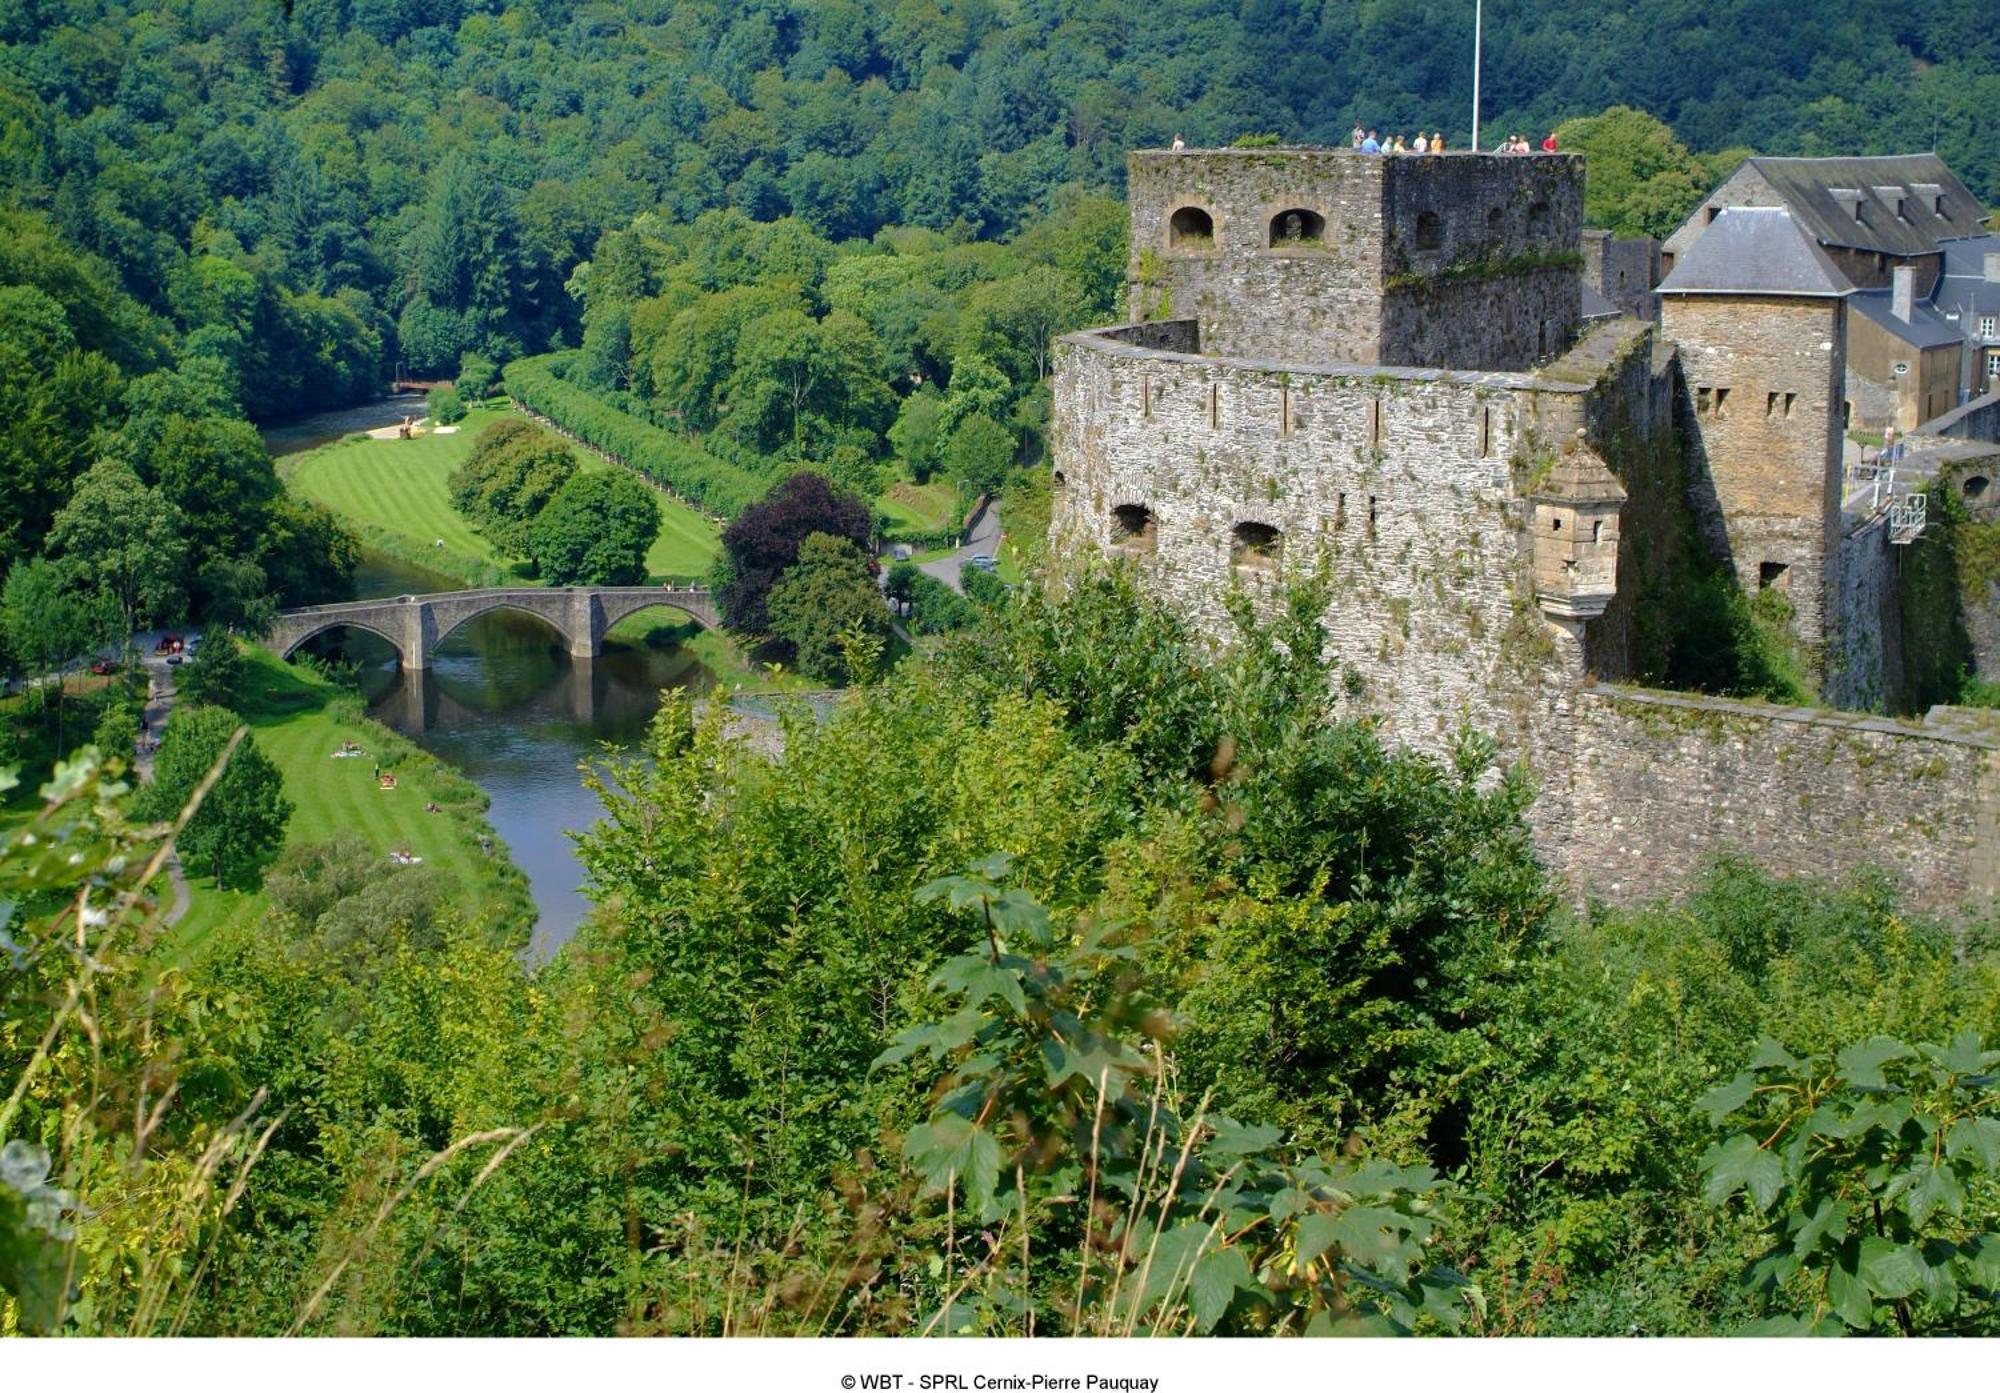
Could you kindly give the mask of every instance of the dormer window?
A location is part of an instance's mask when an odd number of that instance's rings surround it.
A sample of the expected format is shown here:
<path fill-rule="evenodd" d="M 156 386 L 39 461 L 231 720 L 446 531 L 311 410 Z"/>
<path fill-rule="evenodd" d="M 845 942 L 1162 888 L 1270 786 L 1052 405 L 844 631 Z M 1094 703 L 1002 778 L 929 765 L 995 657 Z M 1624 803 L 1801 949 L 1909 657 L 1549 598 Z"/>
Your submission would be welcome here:
<path fill-rule="evenodd" d="M 1842 213 L 1858 222 L 1864 222 L 1865 199 L 1861 190 L 1834 188 L 1827 191 Z"/>

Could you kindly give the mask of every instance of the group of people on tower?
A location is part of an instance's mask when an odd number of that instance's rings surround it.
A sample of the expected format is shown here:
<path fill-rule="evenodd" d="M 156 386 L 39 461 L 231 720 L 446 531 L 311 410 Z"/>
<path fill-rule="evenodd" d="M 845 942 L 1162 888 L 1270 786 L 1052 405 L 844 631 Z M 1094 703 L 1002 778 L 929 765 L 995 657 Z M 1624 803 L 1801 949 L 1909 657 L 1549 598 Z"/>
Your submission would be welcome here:
<path fill-rule="evenodd" d="M 1427 137 L 1420 129 L 1412 142 L 1406 143 L 1401 135 L 1394 135 L 1382 140 L 1374 130 L 1365 130 L 1357 124 L 1352 133 L 1351 146 L 1355 151 L 1366 154 L 1445 153 L 1445 140 L 1442 131 L 1436 131 Z"/>

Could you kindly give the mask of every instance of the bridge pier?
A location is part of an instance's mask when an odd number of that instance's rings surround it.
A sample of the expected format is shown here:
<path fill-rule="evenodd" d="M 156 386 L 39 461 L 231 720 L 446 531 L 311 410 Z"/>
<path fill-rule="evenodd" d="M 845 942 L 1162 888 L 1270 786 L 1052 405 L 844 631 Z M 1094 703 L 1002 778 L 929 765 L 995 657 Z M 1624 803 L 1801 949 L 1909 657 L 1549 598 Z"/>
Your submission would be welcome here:
<path fill-rule="evenodd" d="M 406 672 L 419 675 L 428 669 L 430 655 L 437 642 L 435 611 L 428 600 L 406 596 L 404 607 L 403 641 L 399 646 L 399 658 Z"/>
<path fill-rule="evenodd" d="M 607 626 L 604 621 L 604 609 L 598 594 L 594 589 L 573 586 L 568 592 L 566 621 L 563 627 L 569 638 L 571 657 L 586 663 L 600 656 L 603 636 Z"/>

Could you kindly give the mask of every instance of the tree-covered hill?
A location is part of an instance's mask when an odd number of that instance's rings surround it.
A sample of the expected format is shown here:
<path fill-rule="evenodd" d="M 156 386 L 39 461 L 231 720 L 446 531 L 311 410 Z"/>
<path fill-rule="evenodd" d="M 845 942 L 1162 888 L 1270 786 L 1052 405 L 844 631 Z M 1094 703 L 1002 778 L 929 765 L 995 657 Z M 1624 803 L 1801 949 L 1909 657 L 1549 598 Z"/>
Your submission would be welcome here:
<path fill-rule="evenodd" d="M 0 183 L 8 203 L 46 219 L 69 242 L 112 263 L 124 290 L 179 331 L 236 360 L 251 414 L 279 413 L 365 392 L 389 370 L 448 373 L 468 348 L 501 359 L 578 341 L 580 308 L 564 284 L 601 234 L 654 210 L 677 222 L 730 206 L 762 221 L 791 213 L 836 241 L 903 224 L 984 236 L 1015 231 L 1066 185 L 1116 193 L 1127 148 L 1167 141 L 1224 142 L 1250 132 L 1338 142 L 1355 123 L 1467 135 L 1471 4 L 1241 0 L 954 0 L 575 3 L 571 0 L 167 0 L 8 0 L 0 6 Z M 1665 118 L 1691 149 L 1805 153 L 1937 147 L 1984 197 L 2000 200 L 2000 134 L 1978 117 L 2000 105 L 2000 39 L 1981 0 L 1922 0 L 1892 9 L 1845 0 L 1800 9 L 1770 0 L 1501 0 L 1487 7 L 1487 127 L 1539 130 L 1623 102 Z"/>

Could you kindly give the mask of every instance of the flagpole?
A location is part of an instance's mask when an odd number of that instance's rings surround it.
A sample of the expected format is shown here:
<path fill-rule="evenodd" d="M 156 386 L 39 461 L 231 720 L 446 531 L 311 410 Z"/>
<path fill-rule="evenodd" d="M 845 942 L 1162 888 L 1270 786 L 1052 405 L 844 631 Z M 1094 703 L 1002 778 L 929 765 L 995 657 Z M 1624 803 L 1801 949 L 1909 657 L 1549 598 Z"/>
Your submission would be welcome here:
<path fill-rule="evenodd" d="M 1480 100 L 1480 84 L 1483 32 L 1483 0 L 1475 0 L 1475 39 L 1473 85 L 1471 150 L 1476 153 L 1479 149 Z"/>

